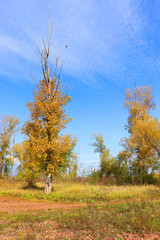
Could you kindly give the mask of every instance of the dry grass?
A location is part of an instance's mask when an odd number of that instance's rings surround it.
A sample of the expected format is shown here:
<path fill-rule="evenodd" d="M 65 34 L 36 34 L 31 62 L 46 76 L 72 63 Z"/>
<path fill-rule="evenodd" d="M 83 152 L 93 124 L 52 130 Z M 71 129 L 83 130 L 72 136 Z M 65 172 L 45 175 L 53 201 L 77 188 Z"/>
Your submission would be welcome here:
<path fill-rule="evenodd" d="M 41 183 L 37 184 L 38 189 L 24 189 L 24 183 L 18 182 L 14 182 L 2 181 L 0 184 L 0 196 L 11 197 L 17 197 L 26 199 L 37 200 L 49 200 L 53 201 L 76 202 L 106 202 L 110 201 L 129 200 L 140 200 L 149 199 L 147 200 L 156 199 L 160 199 L 160 187 L 151 185 L 143 186 L 104 186 L 94 185 L 75 183 L 71 183 L 67 182 L 67 183 L 62 182 L 58 183 L 53 183 L 53 187 L 54 189 L 50 195 L 44 195 L 43 190 L 44 185 Z"/>

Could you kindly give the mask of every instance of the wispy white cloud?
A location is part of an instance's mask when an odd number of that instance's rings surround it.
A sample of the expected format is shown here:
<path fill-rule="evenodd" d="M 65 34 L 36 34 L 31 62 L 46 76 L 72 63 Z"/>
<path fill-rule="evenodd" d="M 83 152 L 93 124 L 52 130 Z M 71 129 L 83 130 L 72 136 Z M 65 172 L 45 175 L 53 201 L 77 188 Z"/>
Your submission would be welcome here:
<path fill-rule="evenodd" d="M 132 79 L 134 74 L 140 75 L 139 71 L 132 69 L 138 67 L 146 68 L 143 65 L 144 63 L 151 62 L 154 57 L 147 54 L 146 50 L 147 44 L 144 35 L 144 30 L 147 24 L 144 20 L 140 5 L 141 1 L 123 0 L 112 0 L 106 1 L 102 0 L 98 1 L 94 0 L 64 0 L 60 1 L 56 0 L 54 2 L 50 0 L 46 1 L 43 0 L 34 2 L 30 0 L 21 2 L 16 0 L 10 1 L 9 0 L 1 5 L 0 9 L 2 13 L 0 19 L 1 30 L 0 31 L 0 49 L 3 49 L 1 57 L 5 60 L 5 64 L 9 61 L 6 52 L 11 52 L 20 57 L 28 61 L 36 62 L 33 45 L 33 36 L 40 46 L 40 32 L 38 28 L 38 20 L 37 16 L 39 15 L 40 21 L 42 28 L 46 35 L 48 5 L 50 8 L 50 13 L 53 17 L 54 41 L 54 45 L 57 50 L 60 46 L 62 58 L 64 62 L 64 73 L 80 79 L 83 82 L 93 86 L 98 84 L 98 78 L 102 77 L 110 81 L 117 81 L 124 79 L 124 81 Z M 128 72 L 129 67 L 132 71 Z M 66 44 L 69 47 L 65 48 Z"/>
<path fill-rule="evenodd" d="M 12 52 L 21 57 L 26 59 L 27 60 L 33 60 L 33 51 L 31 51 L 31 47 L 30 46 L 25 40 L 26 39 L 19 39 L 2 33 L 1 35 L 0 33 L 0 49 L 3 51 L 8 52 Z"/>

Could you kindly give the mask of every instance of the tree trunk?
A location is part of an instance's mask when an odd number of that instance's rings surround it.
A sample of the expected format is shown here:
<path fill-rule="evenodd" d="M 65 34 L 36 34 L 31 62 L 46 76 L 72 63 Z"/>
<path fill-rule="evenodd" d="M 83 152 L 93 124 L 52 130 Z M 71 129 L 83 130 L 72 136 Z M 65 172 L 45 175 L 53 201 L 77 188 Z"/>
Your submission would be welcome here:
<path fill-rule="evenodd" d="M 139 182 L 141 186 L 142 184 L 142 173 L 141 162 L 138 164 L 140 164 L 139 167 Z"/>
<path fill-rule="evenodd" d="M 45 189 L 44 192 L 46 194 L 50 194 L 51 193 L 52 179 L 52 175 L 50 173 L 46 173 Z"/>
<path fill-rule="evenodd" d="M 4 164 L 4 160 L 2 155 L 0 165 L 0 179 L 2 179 L 3 170 Z"/>
<path fill-rule="evenodd" d="M 11 163 L 11 167 L 10 176 L 11 179 L 13 176 L 13 163 Z"/>
<path fill-rule="evenodd" d="M 2 179 L 2 172 L 3 168 L 1 162 L 0 164 L 0 179 Z"/>
<path fill-rule="evenodd" d="M 10 161 L 11 169 L 10 174 L 10 178 L 12 178 L 13 172 L 13 164 L 12 160 L 13 162 L 12 157 L 12 152 L 10 148 Z"/>

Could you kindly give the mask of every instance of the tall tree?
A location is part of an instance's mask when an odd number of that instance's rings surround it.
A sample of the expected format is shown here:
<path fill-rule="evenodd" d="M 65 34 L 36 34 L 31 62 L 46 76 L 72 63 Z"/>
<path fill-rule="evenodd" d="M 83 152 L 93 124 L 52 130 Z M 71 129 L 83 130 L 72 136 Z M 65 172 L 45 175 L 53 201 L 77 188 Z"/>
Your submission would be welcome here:
<path fill-rule="evenodd" d="M 129 112 L 128 123 L 125 127 L 129 130 L 127 131 L 132 134 L 134 130 L 134 126 L 135 126 L 137 120 L 142 119 L 143 121 L 143 119 L 146 114 L 150 114 L 151 110 L 155 108 L 155 104 L 153 100 L 153 96 L 151 87 L 149 86 L 145 86 L 147 87 L 137 87 L 132 91 L 131 89 L 127 89 L 126 91 L 124 105 L 128 110 Z"/>
<path fill-rule="evenodd" d="M 2 118 L 4 119 L 1 120 L 0 135 L 0 178 L 2 178 L 3 169 L 4 169 L 6 161 L 7 156 L 9 155 L 10 149 L 11 139 L 14 134 L 16 130 L 16 127 L 19 122 L 19 119 L 14 117 L 15 116 L 8 116 L 8 115 Z"/>
<path fill-rule="evenodd" d="M 132 155 L 132 160 L 133 172 L 136 177 L 137 175 L 138 182 L 142 183 L 145 181 L 145 177 L 148 173 L 150 169 L 154 167 L 156 163 L 157 157 L 155 150 L 153 147 L 154 142 L 151 136 L 153 134 L 152 127 L 155 128 L 155 124 L 152 126 L 153 122 L 154 122 L 149 112 L 156 107 L 153 101 L 153 96 L 151 86 L 145 87 L 138 87 L 133 90 L 126 90 L 126 98 L 124 102 L 124 106 L 128 109 L 129 113 L 128 122 L 127 128 L 129 133 L 129 138 L 125 138 L 123 142 L 123 146 L 125 147 L 127 154 L 131 157 Z M 146 127 L 147 124 L 148 130 Z"/>
<path fill-rule="evenodd" d="M 36 87 L 34 93 L 34 101 L 29 102 L 27 106 L 30 112 L 30 117 L 28 121 L 24 125 L 23 131 L 28 137 L 29 149 L 32 153 L 31 156 L 30 163 L 34 163 L 41 168 L 44 172 L 46 176 L 45 187 L 45 193 L 50 193 L 51 189 L 52 177 L 54 173 L 58 169 L 63 166 L 64 160 L 63 155 L 67 152 L 71 145 L 72 141 L 70 134 L 62 135 L 62 131 L 70 120 L 65 112 L 65 106 L 71 101 L 71 97 L 70 97 L 62 92 L 60 76 L 60 73 L 57 73 L 58 59 L 57 56 L 53 74 L 51 74 L 51 68 L 50 70 L 49 60 L 51 44 L 51 29 L 50 27 L 48 39 L 48 42 L 46 43 L 42 33 L 42 37 L 43 47 L 41 51 L 37 48 L 40 55 L 41 65 L 43 75 L 43 79 L 39 81 L 39 83 Z"/>

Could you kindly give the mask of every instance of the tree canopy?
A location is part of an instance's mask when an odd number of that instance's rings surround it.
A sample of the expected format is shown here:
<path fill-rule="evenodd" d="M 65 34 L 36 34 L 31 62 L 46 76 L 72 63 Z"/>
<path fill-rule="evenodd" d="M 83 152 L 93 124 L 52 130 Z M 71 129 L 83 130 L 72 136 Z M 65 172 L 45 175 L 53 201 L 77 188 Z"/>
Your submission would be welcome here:
<path fill-rule="evenodd" d="M 62 131 L 70 120 L 65 112 L 65 106 L 71 101 L 71 97 L 62 92 L 61 84 L 60 73 L 57 74 L 58 58 L 57 56 L 53 75 L 51 73 L 49 66 L 49 61 L 51 42 L 51 33 L 49 33 L 49 38 L 47 46 L 42 34 L 43 48 L 39 52 L 41 60 L 41 64 L 43 76 L 43 80 L 40 80 L 34 91 L 34 101 L 29 102 L 27 106 L 30 112 L 30 116 L 29 120 L 25 123 L 23 129 L 23 133 L 28 136 L 29 148 L 32 153 L 30 161 L 46 173 L 46 185 L 45 192 L 50 194 L 51 188 L 51 184 L 52 176 L 56 170 L 65 164 L 64 157 L 63 157 L 70 147 L 72 143 L 72 137 L 68 134 L 63 134 L 62 136 Z"/>

